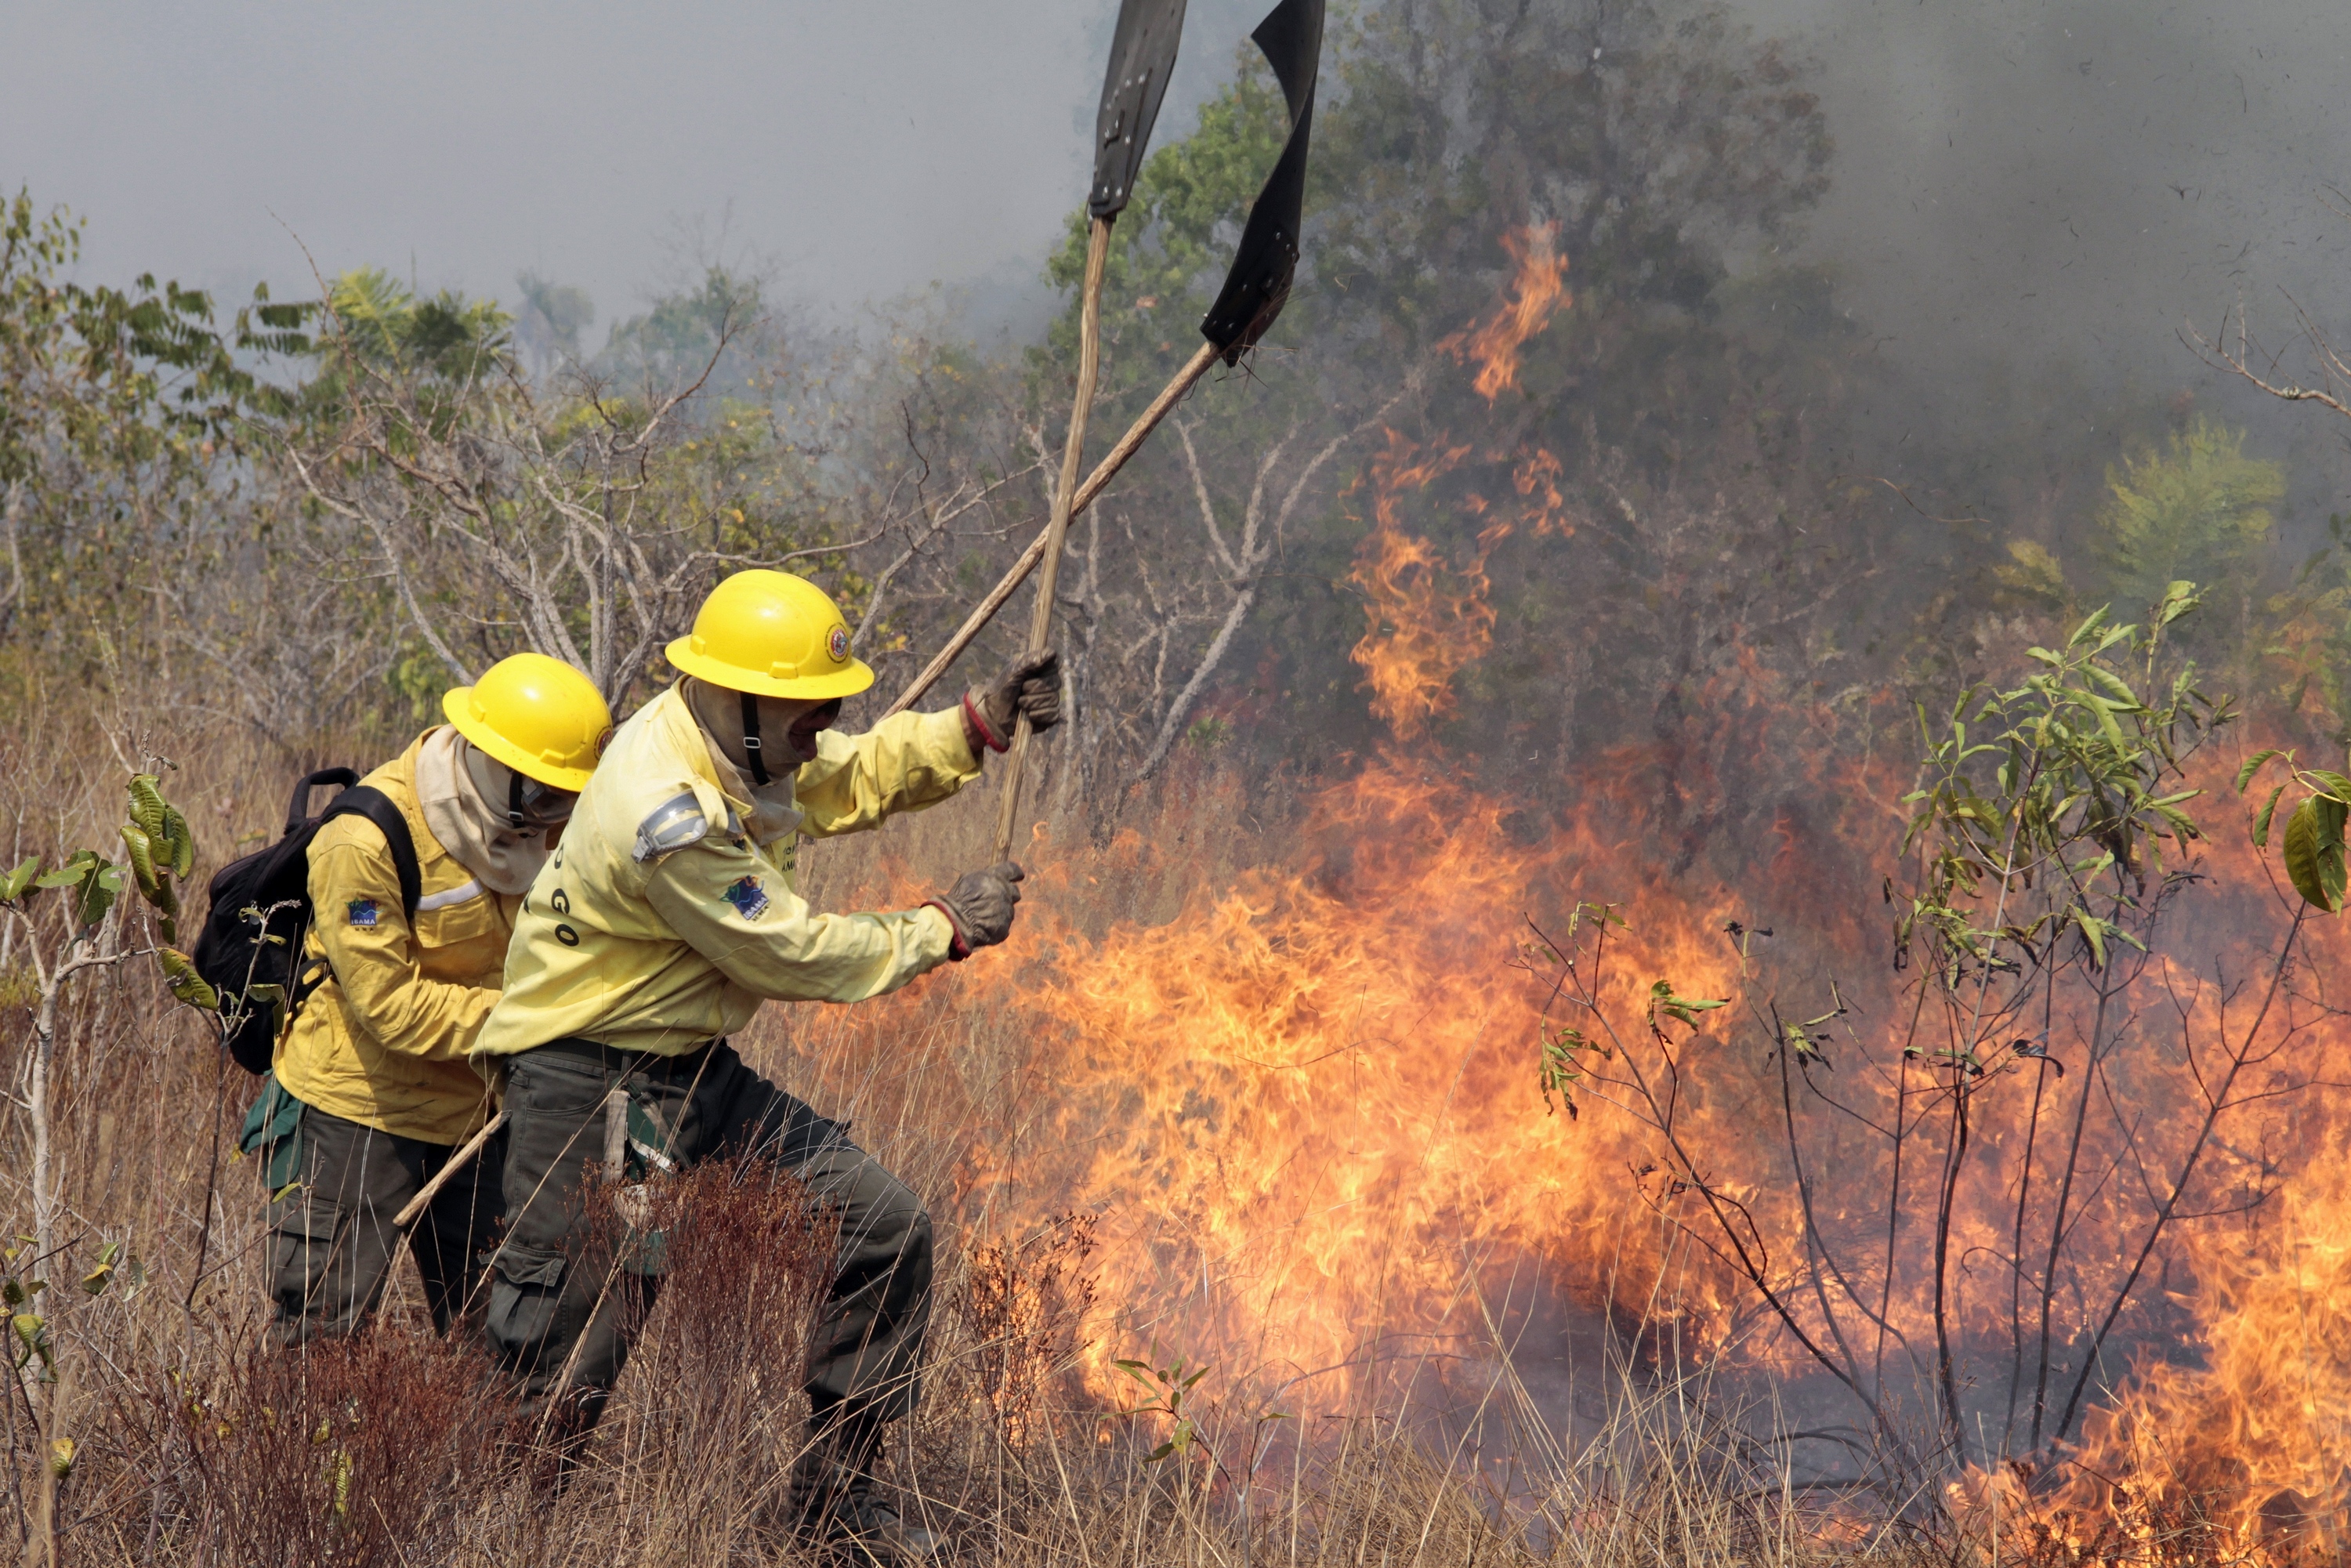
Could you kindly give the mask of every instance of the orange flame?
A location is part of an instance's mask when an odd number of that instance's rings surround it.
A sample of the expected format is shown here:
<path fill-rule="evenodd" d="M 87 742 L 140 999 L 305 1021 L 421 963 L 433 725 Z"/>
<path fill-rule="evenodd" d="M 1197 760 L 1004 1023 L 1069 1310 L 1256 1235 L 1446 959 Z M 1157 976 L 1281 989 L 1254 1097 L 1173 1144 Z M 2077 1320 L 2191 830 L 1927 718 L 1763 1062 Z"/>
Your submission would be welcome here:
<path fill-rule="evenodd" d="M 2193 1244 L 2201 1367 L 2155 1362 L 2143 1367 L 2113 1406 L 2095 1414 L 2086 1425 L 2081 1475 L 2129 1478 L 2129 1498 L 2101 1500 L 2126 1519 L 2168 1501 L 2216 1514 L 2231 1525 L 2236 1549 L 2252 1561 L 2283 1561 L 2301 1552 L 2339 1562 L 2351 1545 L 2351 1187 L 2336 1161 L 2308 1171 L 2252 1248 L 2241 1232 L 2208 1232 Z M 2313 1129 L 2325 1145 L 2340 1147 L 2340 1128 Z"/>
<path fill-rule="evenodd" d="M 1513 487 L 1530 502 L 1525 520 L 1535 537 L 1572 537 L 1576 524 L 1567 514 L 1565 499 L 1558 485 L 1562 472 L 1561 461 L 1547 449 L 1539 447 L 1517 463 L 1512 471 Z"/>
<path fill-rule="evenodd" d="M 1556 251 L 1557 225 L 1545 223 L 1505 233 L 1501 242 L 1516 267 L 1505 301 L 1488 320 L 1443 342 L 1460 361 L 1479 365 L 1472 387 L 1491 403 L 1503 390 L 1517 389 L 1520 350 L 1528 340 L 1545 329 L 1553 315 L 1573 302 L 1563 284 L 1569 259 Z"/>
<path fill-rule="evenodd" d="M 1189 829 L 1121 839 L 1088 861 L 1049 857 L 1023 921 L 1048 957 L 1034 968 L 969 965 L 949 983 L 1033 1019 L 1034 1121 L 974 1151 L 962 1174 L 967 1210 L 1036 1220 L 1072 1206 L 1102 1215 L 1099 1295 L 1119 1316 L 1088 1354 L 1101 1390 L 1113 1355 L 1188 1354 L 1296 1409 L 1408 1387 L 1426 1356 L 1473 1354 L 1498 1295 L 1520 1296 L 1524 1264 L 1577 1306 L 1643 1316 L 1667 1299 L 1684 1352 L 1738 1344 L 1744 1366 L 1793 1365 L 1788 1342 L 1755 1332 L 1751 1299 L 1640 1200 L 1635 1174 L 1650 1145 L 1624 1118 L 1591 1113 L 1572 1130 L 1541 1113 L 1531 1046 L 1541 999 L 1510 966 L 1523 913 L 1559 910 L 1582 892 L 1627 902 L 1635 946 L 1616 972 L 1629 1007 L 1660 976 L 1691 994 L 1734 996 L 1743 980 L 1705 888 L 1687 870 L 1695 846 L 1643 842 L 1657 816 L 1636 755 L 1621 751 L 1580 772 L 1575 813 L 1529 812 L 1466 784 L 1451 761 L 1397 751 L 1310 797 L 1277 864 L 1241 871 L 1219 892 L 1201 851 L 1254 804 L 1230 781 L 1170 796 L 1169 821 Z M 2253 1133 L 2259 1150 L 2298 1151 L 2291 1205 L 2252 1211 L 2267 1228 L 2187 1232 L 2163 1273 L 2189 1362 L 2146 1361 L 2081 1428 L 2077 1472 L 2057 1495 L 2074 1512 L 2055 1543 L 2118 1529 L 2168 1563 L 2153 1503 L 2233 1498 L 2220 1512 L 2249 1563 L 2345 1548 L 2351 1467 L 2351 1162 L 2305 1158 L 2351 1139 L 2351 1107 Z M 1366 632 L 1354 649 L 1376 714 L 1403 743 L 1421 742 L 1455 705 L 1455 680 L 1494 645 L 1488 561 L 1501 538 L 1574 536 L 1560 460 L 1546 449 L 1416 442 L 1392 430 L 1367 472 L 1374 517 L 1350 577 L 1366 599 Z M 1821 937 L 1856 968 L 1882 970 L 1883 932 L 1821 867 L 1829 848 L 1883 862 L 1881 803 L 1901 789 L 1854 773 L 1813 779 L 1755 824 L 1747 869 L 1803 886 L 1807 904 L 1840 912 Z M 1823 747 L 1773 745 L 1741 724 L 1827 727 L 1830 713 L 1792 700 L 1742 644 L 1689 704 L 1722 731 L 1705 757 L 1799 757 L 1824 769 Z M 1507 240 L 1522 265 L 1510 303 L 1454 345 L 1488 400 L 1516 381 L 1518 349 L 1564 300 L 1547 229 Z M 1767 1126 L 1728 1069 L 1686 1105 L 1684 1134 L 1728 1172 L 1776 1170 Z M 1480 463 L 1506 466 L 1517 510 L 1454 484 L 1451 503 L 1485 526 L 1458 565 L 1406 521 Z M 1785 1191 L 1726 1186 L 1778 1258 L 1805 1250 Z M 1975 1480 L 2004 1532 L 2051 1516 L 2007 1474 Z M 1955 1214 L 1953 1253 L 1974 1261 L 2004 1255 L 1998 1213 Z M 1688 799 L 1729 798 L 1740 786 L 1677 752 L 1658 768 Z M 1882 1201 L 1866 1175 L 1841 1176 L 1824 1195 L 1828 1223 L 1846 1223 Z M 1183 879 L 1180 914 L 1160 925 L 1134 921 L 1135 889 Z M 2114 1183 L 2079 1222 L 2122 1243 L 2130 1226 Z M 2338 1080 L 2351 1080 L 2351 1030 L 2332 1022 L 2311 1036 Z M 2239 886 L 2261 885 L 2248 849 L 2211 845 L 2213 865 Z M 1974 1289 L 1960 1307 L 1965 1333 L 1989 1333 L 1999 1291 Z M 1980 1146 L 2013 1148 L 2026 1129 L 1988 1108 Z M 1102 883 L 1096 928 L 1079 929 L 1080 879 Z M 1888 1319 L 1916 1328 L 1929 1307 L 1896 1297 Z"/>
<path fill-rule="evenodd" d="M 1582 862 L 1611 850 L 1582 828 L 1529 846 L 1513 837 L 1511 807 L 1392 758 L 1315 798 L 1298 831 L 1295 869 L 1250 872 L 1221 895 L 1196 886 L 1175 919 L 1151 926 L 1121 924 L 1098 941 L 1059 933 L 1044 980 L 1018 998 L 1050 1052 L 1048 1125 L 1026 1140 L 1020 1170 L 974 1169 L 974 1178 L 1111 1207 L 1102 1227 L 1100 1300 L 1119 1306 L 1117 1332 L 1095 1349 L 1098 1388 L 1115 1388 L 1107 1360 L 1144 1347 L 1214 1360 L 1225 1383 L 1285 1389 L 1325 1410 L 1409 1378 L 1412 1365 L 1477 1336 L 1482 1311 L 1510 1293 L 1509 1272 L 1545 1259 L 1585 1271 L 1569 1288 L 1596 1310 L 1614 1293 L 1603 1264 L 1637 1301 L 1666 1267 L 1654 1227 L 1626 1221 L 1624 1171 L 1635 1148 L 1599 1119 L 1546 1118 L 1526 1053 L 1541 992 L 1511 967 L 1521 908 L 1552 902 Z M 1641 961 L 1672 966 L 1697 985 L 1720 981 L 1733 960 L 1702 916 L 1687 910 L 1650 933 Z M 1729 1294 L 1686 1256 L 1689 1289 L 1681 1309 L 1692 1346 L 1721 1333 Z M 1150 844 L 1129 834 L 1092 871 L 1119 886 L 1150 883 L 1160 865 Z M 1238 816 L 1247 803 L 1227 787 L 1212 787 L 1207 814 Z"/>
<path fill-rule="evenodd" d="M 1349 580 L 1365 595 L 1366 631 L 1350 655 L 1366 673 L 1373 711 L 1404 741 L 1417 739 L 1454 707 L 1453 677 L 1489 651 L 1496 617 L 1485 596 L 1489 584 L 1484 567 L 1492 542 L 1509 531 L 1506 524 L 1489 529 L 1473 561 L 1458 572 L 1449 570 L 1430 540 L 1404 531 L 1397 516 L 1405 495 L 1422 491 L 1469 455 L 1467 445 L 1440 450 L 1424 456 L 1415 444 L 1391 429 L 1385 448 L 1371 464 L 1375 526 L 1359 547 Z"/>

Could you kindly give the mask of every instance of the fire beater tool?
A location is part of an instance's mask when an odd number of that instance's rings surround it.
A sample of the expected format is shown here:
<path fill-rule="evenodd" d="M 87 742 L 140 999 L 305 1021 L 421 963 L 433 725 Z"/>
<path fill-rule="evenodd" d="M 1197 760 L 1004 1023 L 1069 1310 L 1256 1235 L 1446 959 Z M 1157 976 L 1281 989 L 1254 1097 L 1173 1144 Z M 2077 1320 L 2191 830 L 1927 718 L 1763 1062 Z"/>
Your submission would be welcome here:
<path fill-rule="evenodd" d="M 1091 215 L 1086 290 L 1081 302 L 1081 382 L 1052 519 L 946 645 L 882 716 L 906 710 L 928 691 L 1049 553 L 1054 565 L 1040 588 L 1030 643 L 1039 648 L 1048 632 L 1059 560 L 1070 519 L 1098 497 L 1177 402 L 1218 359 L 1231 365 L 1259 340 L 1286 304 L 1298 259 L 1305 172 L 1324 13 L 1323 0 L 1282 0 L 1252 34 L 1283 90 L 1291 123 L 1287 141 L 1254 205 L 1222 288 L 1200 328 L 1206 340 L 1081 486 L 1072 486 L 1098 359 L 1098 298 L 1110 221 L 1125 204 L 1165 89 L 1180 30 L 1185 0 L 1126 0 L 1117 26 L 1103 99 Z M 507 1114 L 503 1111 L 456 1153 L 394 1220 L 404 1234 L 444 1185 L 476 1155 Z M 1025 717 L 1016 731 L 1013 769 L 998 826 L 999 859 L 1006 857 L 1018 807 L 1019 765 L 1029 734 Z M 1127 116 L 1113 121 L 1114 105 Z"/>
<path fill-rule="evenodd" d="M 1304 183 L 1323 21 L 1323 0 L 1282 0 L 1252 34 L 1283 90 L 1291 123 L 1287 141 L 1253 207 L 1225 283 L 1200 329 L 1206 340 L 1073 494 L 1069 482 L 1077 448 L 1069 448 L 1052 523 L 1033 541 L 942 649 L 894 701 L 883 716 L 904 711 L 924 696 L 1048 555 L 1055 564 L 1040 593 L 1037 625 L 1047 625 L 1067 522 L 1099 496 L 1174 406 L 1218 359 L 1231 365 L 1269 329 L 1288 298 L 1299 254 Z M 1085 350 L 1099 280 L 1090 243 L 1089 292 L 1081 308 L 1081 378 L 1092 387 Z M 999 836 L 1008 844 L 1009 821 L 1017 808 L 1017 772 Z M 1096 223 L 1094 234 L 1107 235 L 1106 225 Z M 1067 517 L 1058 504 L 1066 497 Z"/>
<path fill-rule="evenodd" d="M 1099 303 L 1112 226 L 1129 199 L 1179 46 L 1186 0 L 1122 0 L 1098 113 L 1094 171 L 1089 199 L 1089 242 L 1081 295 L 1079 369 L 1061 467 L 1042 548 L 1046 569 L 1040 587 L 1028 644 L 1034 654 L 1048 649 L 1060 561 L 1074 501 L 1099 364 Z M 1011 738 L 996 840 L 997 861 L 1008 859 L 1018 817 L 1025 757 L 1032 737 L 1032 726 L 1022 712 Z"/>
<path fill-rule="evenodd" d="M 953 651 L 959 652 L 1051 546 L 1056 567 L 1077 492 L 1076 478 L 1098 366 L 1099 298 L 1111 225 L 1128 202 L 1176 55 L 1187 0 L 1123 0 L 1099 110 L 1094 175 L 1089 196 L 1090 233 L 1081 315 L 1081 364 L 1060 483 L 1049 528 L 1022 559 L 1026 564 L 990 596 L 986 616 L 968 627 Z M 444 1185 L 469 1162 L 507 1118 L 504 1110 L 457 1152 L 394 1219 L 403 1235 Z M 1032 733 L 1025 715 L 1019 718 L 1011 745 L 1008 777 L 998 827 L 998 861 L 1006 859 L 1018 808 L 1021 766 Z M 1056 570 L 1049 570 L 1040 592 L 1029 643 L 1040 652 L 1049 637 Z M 952 652 L 928 671 L 917 687 L 888 711 L 895 715 L 925 690 L 952 660 Z M 1120 453 L 1130 453 L 1158 418 L 1156 414 L 1121 442 Z M 1090 480 L 1089 500 L 1125 458 L 1114 452 L 1115 461 Z M 1170 406 L 1183 388 L 1171 386 L 1160 402 Z"/>

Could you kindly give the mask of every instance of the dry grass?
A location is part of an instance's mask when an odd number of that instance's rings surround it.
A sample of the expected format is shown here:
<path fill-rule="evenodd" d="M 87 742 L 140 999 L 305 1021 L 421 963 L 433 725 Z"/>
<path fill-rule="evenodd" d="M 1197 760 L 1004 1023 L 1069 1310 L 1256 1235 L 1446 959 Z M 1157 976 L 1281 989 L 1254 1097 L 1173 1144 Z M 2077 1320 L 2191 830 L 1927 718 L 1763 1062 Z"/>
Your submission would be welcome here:
<path fill-rule="evenodd" d="M 434 1341 L 405 1271 L 377 1329 L 355 1344 L 281 1355 L 261 1352 L 263 1236 L 256 1176 L 231 1150 L 251 1081 L 220 1063 L 147 971 L 125 968 L 75 993 L 58 1088 L 63 1254 L 41 1264 L 57 1379 L 7 1389 L 2 1486 L 33 1553 L 51 1519 L 61 1563 L 711 1563 L 795 1561 L 780 1493 L 799 1437 L 799 1332 L 813 1281 L 810 1218 L 795 1190 L 723 1166 L 679 1184 L 669 1225 L 673 1272 L 583 1472 L 557 1496 L 547 1456 L 468 1343 Z M 928 1197 L 942 1224 L 944 1279 L 929 1393 L 920 1416 L 895 1433 L 886 1470 L 910 1509 L 956 1538 L 960 1561 L 1017 1564 L 1553 1564 L 1743 1568 L 1915 1554 L 1915 1542 L 1824 1520 L 1770 1463 L 1710 1444 L 1686 1388 L 1628 1376 L 1601 1393 L 1604 1420 L 1573 1437 L 1551 1429 L 1497 1347 L 1495 1391 L 1472 1428 L 1375 1408 L 1284 1421 L 1242 1386 L 1204 1391 L 1190 1444 L 1154 1459 L 1173 1428 L 1165 1416 L 1121 1414 L 1074 1370 L 1095 1323 L 1086 1214 L 1033 1223 L 1044 1196 L 1020 1190 L 1022 1140 L 1048 1135 L 1032 1040 L 971 977 L 944 975 L 920 1004 L 876 1010 L 773 1008 L 742 1044 L 752 1060 L 835 1115 Z M 0 736 L 0 807 L 16 821 L 21 853 L 102 841 L 126 760 L 88 723 L 21 725 Z M 171 790 L 197 821 L 212 865 L 272 827 L 299 759 L 204 729 L 183 737 Z M 986 801 L 934 811 L 878 841 L 819 846 L 808 884 L 830 906 L 927 886 L 981 856 Z M 1063 913 L 1075 925 L 1171 912 L 1188 878 L 1228 875 L 1280 821 L 1232 821 L 1217 796 L 1177 780 L 1150 831 L 1186 850 L 1159 882 L 1122 884 Z M 0 1148 L 0 1212 L 26 1229 L 24 1116 L 11 1112 Z M 97 1296 L 71 1287 L 109 1240 L 137 1262 Z M 0 1010 L 0 1071 L 20 1075 L 27 1030 L 20 1005 Z M 765 1238 L 749 1262 L 720 1268 L 698 1237 Z M 76 1442 L 71 1475 L 47 1495 L 44 1435 Z"/>

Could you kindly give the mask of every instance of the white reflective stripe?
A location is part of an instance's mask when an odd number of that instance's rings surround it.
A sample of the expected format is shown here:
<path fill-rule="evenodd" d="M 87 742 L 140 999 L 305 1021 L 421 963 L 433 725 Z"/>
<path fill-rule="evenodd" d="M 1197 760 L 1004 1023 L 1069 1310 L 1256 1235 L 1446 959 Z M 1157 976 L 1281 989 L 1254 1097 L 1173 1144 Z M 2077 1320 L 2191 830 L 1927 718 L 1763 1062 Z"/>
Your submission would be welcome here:
<path fill-rule="evenodd" d="M 482 895 L 485 891 L 479 880 L 469 880 L 457 887 L 421 897 L 415 906 L 419 913 L 430 912 L 455 905 Z"/>

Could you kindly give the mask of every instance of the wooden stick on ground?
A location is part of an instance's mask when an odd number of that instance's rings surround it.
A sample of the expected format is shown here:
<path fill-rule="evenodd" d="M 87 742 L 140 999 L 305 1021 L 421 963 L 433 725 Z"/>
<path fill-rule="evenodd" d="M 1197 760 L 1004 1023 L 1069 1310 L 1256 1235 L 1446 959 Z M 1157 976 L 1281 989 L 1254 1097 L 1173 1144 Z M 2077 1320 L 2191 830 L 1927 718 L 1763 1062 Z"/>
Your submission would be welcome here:
<path fill-rule="evenodd" d="M 502 1108 L 487 1124 L 452 1155 L 408 1204 L 394 1218 L 395 1228 L 403 1234 L 409 1231 L 434 1197 L 453 1178 L 476 1157 L 484 1145 L 508 1120 L 508 1113 Z"/>
<path fill-rule="evenodd" d="M 975 610 L 949 641 L 886 710 L 883 718 L 905 710 L 920 700 L 970 644 L 1044 558 L 1052 531 L 1050 523 Z M 1069 509 L 1071 517 L 1084 510 L 1103 490 L 1170 411 L 1219 357 L 1220 350 L 1212 343 L 1204 343 L 1079 487 Z"/>

